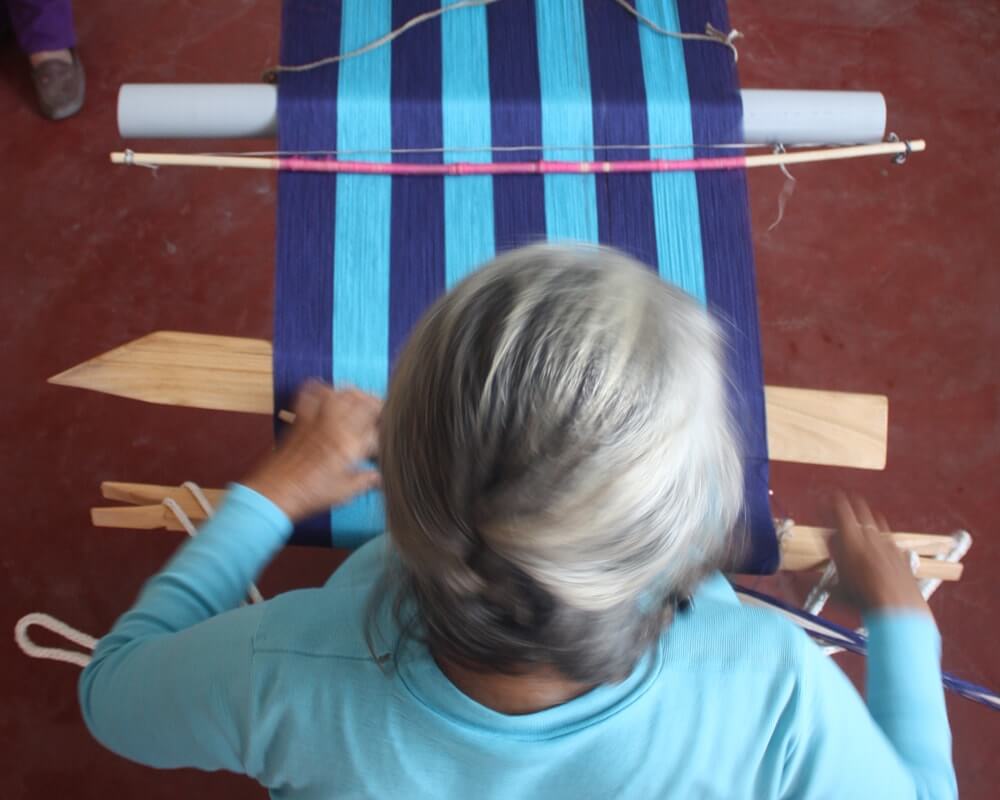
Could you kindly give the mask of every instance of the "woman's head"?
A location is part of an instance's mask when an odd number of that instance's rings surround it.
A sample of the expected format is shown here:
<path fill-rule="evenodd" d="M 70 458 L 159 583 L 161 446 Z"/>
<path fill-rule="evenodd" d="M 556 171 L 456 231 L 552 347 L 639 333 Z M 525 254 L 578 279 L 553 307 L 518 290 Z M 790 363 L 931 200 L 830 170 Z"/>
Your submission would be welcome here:
<path fill-rule="evenodd" d="M 674 607 L 706 573 L 720 565 L 740 507 L 742 479 L 739 452 L 727 408 L 721 337 L 716 324 L 697 303 L 628 257 L 610 249 L 542 245 L 508 252 L 459 284 L 421 319 L 398 359 L 382 415 L 380 463 L 390 535 L 402 559 L 404 596 L 415 601 L 419 625 L 435 653 L 485 670 L 516 671 L 548 663 L 575 680 L 601 682 L 623 678 L 668 623 Z"/>

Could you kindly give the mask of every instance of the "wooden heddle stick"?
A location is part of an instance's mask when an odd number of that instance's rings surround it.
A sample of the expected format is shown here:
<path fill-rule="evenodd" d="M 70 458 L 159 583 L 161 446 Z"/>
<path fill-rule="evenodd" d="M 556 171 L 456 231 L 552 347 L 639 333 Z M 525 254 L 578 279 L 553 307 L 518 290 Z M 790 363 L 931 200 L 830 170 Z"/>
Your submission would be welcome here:
<path fill-rule="evenodd" d="M 76 387 L 158 404 L 264 414 L 273 414 L 272 344 L 265 340 L 181 332 L 159 331 L 128 343 L 82 363 L 49 379 L 49 383 Z M 888 400 L 884 395 L 850 393 L 768 386 L 764 387 L 770 458 L 777 461 L 884 470 L 887 447 Z"/>
<path fill-rule="evenodd" d="M 101 484 L 102 497 L 131 504 L 127 505 L 91 508 L 92 525 L 99 527 L 144 530 L 183 530 L 181 523 L 162 501 L 166 498 L 174 499 L 193 522 L 205 520 L 205 512 L 186 488 L 121 482 L 105 482 Z M 953 545 L 952 536 L 911 533 L 892 533 L 893 541 L 902 549 L 914 551 L 919 557 L 916 577 L 956 581 L 962 576 L 962 563 L 940 560 L 934 557 L 945 555 Z M 781 570 L 805 571 L 822 567 L 830 560 L 826 540 L 830 530 L 818 527 L 795 525 L 780 536 Z M 218 489 L 204 489 L 204 494 L 212 505 L 217 507 L 223 500 L 226 491 Z"/>

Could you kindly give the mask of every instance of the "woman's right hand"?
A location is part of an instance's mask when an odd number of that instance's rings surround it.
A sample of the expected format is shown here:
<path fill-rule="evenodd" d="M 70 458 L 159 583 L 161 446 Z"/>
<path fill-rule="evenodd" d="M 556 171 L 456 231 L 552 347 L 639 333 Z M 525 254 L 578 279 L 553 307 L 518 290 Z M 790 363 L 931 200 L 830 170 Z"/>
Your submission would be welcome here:
<path fill-rule="evenodd" d="M 888 525 L 882 515 L 874 516 L 864 499 L 838 493 L 833 501 L 838 524 L 828 543 L 829 550 L 837 569 L 840 593 L 849 602 L 863 612 L 893 609 L 905 609 L 931 614 L 930 608 L 921 594 L 916 580 L 912 574 L 907 557 L 892 541 Z"/>
<path fill-rule="evenodd" d="M 373 458 L 376 453 L 381 400 L 355 389 L 339 390 L 311 380 L 302 388 L 295 404 L 295 423 L 276 450 L 271 454 L 241 483 L 268 498 L 295 523 L 311 515 L 345 503 L 355 496 L 379 486 L 379 474 L 362 466 L 364 460 Z"/>

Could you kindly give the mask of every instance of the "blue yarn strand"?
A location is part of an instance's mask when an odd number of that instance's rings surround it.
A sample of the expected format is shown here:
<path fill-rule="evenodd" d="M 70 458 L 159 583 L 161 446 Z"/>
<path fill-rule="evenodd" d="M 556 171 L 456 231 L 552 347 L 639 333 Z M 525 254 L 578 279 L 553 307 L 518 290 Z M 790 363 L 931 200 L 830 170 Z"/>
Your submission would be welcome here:
<path fill-rule="evenodd" d="M 341 175 L 337 177 L 336 240 L 334 255 L 334 287 L 332 343 L 334 384 L 348 384 L 379 395 L 385 393 L 389 361 L 389 314 L 391 178 L 387 176 Z M 340 63 L 337 144 L 340 150 L 365 149 L 386 152 L 392 148 L 391 93 L 391 47 L 386 46 Z M 391 0 L 344 0 L 342 7 L 341 52 L 352 50 L 378 37 L 392 26 Z M 372 491 L 349 504 L 331 511 L 332 540 L 336 546 L 356 546 L 360 535 L 382 528 L 381 494 Z"/>
<path fill-rule="evenodd" d="M 706 300 L 704 262 L 698 206 L 698 194 L 694 172 L 656 173 L 651 176 L 653 206 L 655 215 L 659 274 L 665 280 L 679 286 L 704 304 Z M 638 29 L 645 84 L 650 143 L 693 142 L 691 110 L 683 45 L 681 41 L 662 35 L 642 24 Z M 676 5 L 653 0 L 639 0 L 637 7 L 640 13 L 667 30 L 680 30 Z M 694 158 L 693 148 L 673 151 L 668 157 L 661 153 L 650 153 L 650 157 Z"/>
<path fill-rule="evenodd" d="M 484 100 L 490 96 L 489 61 L 486 8 L 475 7 L 442 16 L 442 101 L 443 135 L 446 162 L 468 161 L 489 162 L 493 155 L 487 150 L 476 152 L 447 152 L 461 148 L 488 148 L 492 146 L 490 107 Z M 493 198 L 493 176 L 445 176 L 445 284 L 448 289 L 477 267 L 495 256 Z M 443 6 L 453 0 L 441 0 Z"/>
<path fill-rule="evenodd" d="M 536 20 L 529 3 L 506 0 L 487 7 L 487 30 L 489 61 L 489 100 L 493 147 L 536 147 L 541 142 L 542 130 Z M 496 250 L 500 251 L 542 240 L 546 233 L 544 178 L 536 175 L 498 175 L 493 177 L 494 199 L 494 233 Z M 493 160 L 497 162 L 541 159 L 541 151 L 533 149 L 517 152 L 494 151 Z"/>
<path fill-rule="evenodd" d="M 543 146 L 550 148 L 593 146 L 593 115 L 587 53 L 587 39 L 583 8 L 580 3 L 536 2 L 536 14 Z M 598 242 L 597 207 L 594 175 L 546 175 L 544 179 L 546 232 L 549 241 Z M 545 159 L 559 160 L 566 158 L 566 150 L 543 150 Z M 580 156 L 590 158 L 590 150 Z"/>
<path fill-rule="evenodd" d="M 702 171 L 695 174 L 704 263 L 705 288 L 709 306 L 727 330 L 732 413 L 740 426 L 744 448 L 745 510 L 744 523 L 749 547 L 740 571 L 761 574 L 775 571 L 779 564 L 778 544 L 769 505 L 768 486 L 769 470 L 756 286 L 745 170 Z M 712 144 L 743 141 L 742 109 L 738 81 L 731 53 L 724 47 L 705 47 L 703 42 L 684 42 L 683 48 L 691 107 L 691 120 L 694 142 Z M 681 3 L 676 6 L 682 29 L 687 32 L 701 32 L 708 21 L 721 31 L 730 29 L 725 0 L 704 0 L 698 3 Z M 696 147 L 696 156 L 711 155 L 711 151 Z"/>
<path fill-rule="evenodd" d="M 322 175 L 282 172 L 278 176 L 278 195 L 273 356 L 275 410 L 290 409 L 296 391 L 309 377 L 332 381 L 331 349 L 332 345 L 334 223 L 336 202 L 336 181 Z M 336 148 L 338 65 L 326 69 L 283 75 L 279 88 L 278 101 L 279 149 L 295 151 L 332 149 Z M 299 63 L 327 55 L 331 43 L 340 41 L 341 14 L 338 4 L 317 5 L 301 0 L 287 0 L 282 7 L 282 62 Z M 329 514 L 322 514 L 298 524 L 290 541 L 296 545 L 331 546 Z M 284 425 L 276 421 L 277 432 Z"/>

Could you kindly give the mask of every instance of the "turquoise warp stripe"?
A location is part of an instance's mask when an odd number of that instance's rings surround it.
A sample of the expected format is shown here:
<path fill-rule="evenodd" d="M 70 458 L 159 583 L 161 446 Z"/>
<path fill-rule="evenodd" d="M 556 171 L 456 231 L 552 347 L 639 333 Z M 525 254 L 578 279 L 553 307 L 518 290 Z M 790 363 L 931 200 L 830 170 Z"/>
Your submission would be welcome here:
<path fill-rule="evenodd" d="M 694 172 L 655 173 L 651 176 L 660 277 L 679 286 L 702 302 L 706 302 L 703 253 L 696 180 Z M 650 144 L 671 144 L 693 142 L 690 102 L 682 41 L 659 34 L 645 25 L 639 25 L 639 34 L 647 101 Z M 640 12 L 665 29 L 676 31 L 681 29 L 675 3 L 665 3 L 660 0 L 638 0 L 637 7 Z M 651 157 L 686 159 L 694 157 L 693 148 L 660 153 L 652 152 Z"/>
<path fill-rule="evenodd" d="M 484 101 L 490 97 L 486 8 L 477 6 L 446 14 L 441 17 L 443 146 L 446 150 L 466 148 L 488 148 L 492 146 L 491 120 L 489 103 Z M 493 258 L 495 253 L 493 210 L 493 180 L 491 176 L 453 176 L 444 178 L 445 207 L 445 283 L 449 289 L 480 264 Z M 445 152 L 445 162 L 471 161 L 491 162 L 492 156 L 488 149 L 480 152 Z M 445 6 L 454 0 L 441 0 Z"/>
<path fill-rule="evenodd" d="M 388 368 L 391 177 L 386 176 L 344 175 L 338 176 L 335 226 L 332 373 L 334 384 L 348 383 L 379 395 L 385 394 Z M 337 148 L 342 150 L 363 149 L 386 153 L 372 158 L 388 161 L 391 147 L 391 48 L 386 46 L 341 63 L 338 82 Z M 343 0 L 340 53 L 351 51 L 385 34 L 391 27 L 391 0 Z M 331 527 L 334 545 L 350 546 L 384 525 L 380 493 L 373 492 L 331 512 Z"/>
<path fill-rule="evenodd" d="M 593 116 L 584 12 L 580 2 L 554 2 L 536 2 L 536 15 L 541 103 L 542 143 L 546 148 L 577 147 L 593 148 Z M 546 234 L 549 241 L 570 240 L 598 243 L 598 229 L 595 179 L 593 175 L 545 175 L 545 191 Z M 594 150 L 577 150 L 545 149 L 544 158 L 553 160 L 592 159 Z"/>

